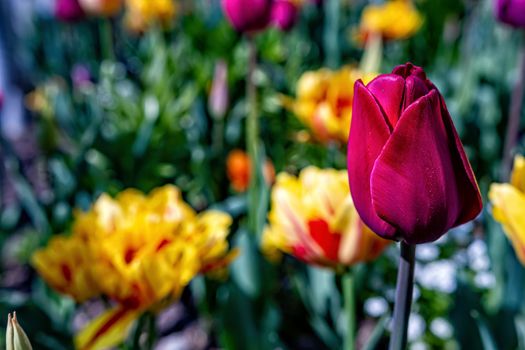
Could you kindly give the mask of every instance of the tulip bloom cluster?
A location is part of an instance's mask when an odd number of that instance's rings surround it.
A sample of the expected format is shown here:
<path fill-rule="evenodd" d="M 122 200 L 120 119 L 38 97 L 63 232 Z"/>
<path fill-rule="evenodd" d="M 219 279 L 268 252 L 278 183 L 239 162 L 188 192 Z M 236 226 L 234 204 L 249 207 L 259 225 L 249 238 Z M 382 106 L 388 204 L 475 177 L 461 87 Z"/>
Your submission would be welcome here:
<path fill-rule="evenodd" d="M 360 78 L 368 81 L 374 78 L 375 74 L 364 74 L 353 68 L 348 66 L 336 71 L 325 69 L 305 72 L 297 82 L 296 91 L 296 99 L 292 101 L 286 98 L 283 101 L 285 106 L 293 111 L 298 118 L 311 129 L 317 139 L 323 142 L 334 141 L 343 143 L 347 141 L 352 115 L 352 107 L 355 81 Z"/>
<path fill-rule="evenodd" d="M 522 156 L 517 156 L 514 161 L 514 168 L 511 177 L 510 183 L 500 184 L 492 184 L 488 195 L 492 205 L 492 213 L 494 218 L 503 225 L 504 232 L 510 240 L 521 263 L 525 266 L 525 158 Z"/>
<path fill-rule="evenodd" d="M 443 99 L 436 87 L 427 79 L 423 69 L 409 63 L 395 68 L 391 74 L 381 75 L 365 86 L 362 81 L 356 81 L 353 109 L 353 117 L 348 146 L 348 171 L 351 190 L 356 208 L 364 222 L 375 232 L 385 238 L 404 241 L 410 245 L 434 241 L 451 228 L 471 220 L 481 212 L 482 202 L 477 183 Z"/>
<path fill-rule="evenodd" d="M 262 247 L 265 254 L 271 258 L 278 258 L 282 252 L 292 255 L 302 261 L 316 265 L 332 267 L 351 265 L 360 262 L 369 261 L 378 257 L 391 242 L 376 236 L 360 219 L 354 207 L 348 188 L 346 171 L 309 167 L 301 171 L 298 177 L 283 173 L 279 174 L 272 192 L 272 208 L 269 214 L 269 225 L 264 231 Z"/>
<path fill-rule="evenodd" d="M 198 273 L 221 270 L 234 258 L 234 253 L 228 253 L 227 237 L 232 220 L 229 215 L 216 211 L 207 211 L 197 215 L 181 198 L 179 190 L 173 186 L 166 186 L 155 190 L 146 196 L 136 190 L 125 190 L 114 199 L 104 194 L 96 201 L 90 211 L 76 214 L 72 235 L 53 237 L 46 248 L 36 252 L 33 258 L 33 265 L 47 283 L 60 292 L 69 295 L 79 302 L 103 295 L 116 302 L 117 306 L 103 314 L 84 329 L 76 338 L 77 348 L 92 349 L 111 347 L 122 341 L 132 322 L 145 310 L 156 310 L 179 297 L 183 289 Z"/>
<path fill-rule="evenodd" d="M 396 40 L 409 38 L 418 31 L 422 24 L 422 18 L 418 11 L 413 6 L 410 1 L 404 0 L 392 0 L 380 5 L 368 5 L 363 11 L 357 37 L 358 41 L 364 42 L 371 35 L 379 35 L 386 40 Z"/>
<path fill-rule="evenodd" d="M 228 20 L 237 31 L 249 33 L 263 30 L 272 25 L 282 30 L 288 30 L 292 28 L 298 15 L 298 1 L 292 0 L 253 0 L 249 1 L 243 0 L 222 0 L 222 5 L 224 13 Z"/>

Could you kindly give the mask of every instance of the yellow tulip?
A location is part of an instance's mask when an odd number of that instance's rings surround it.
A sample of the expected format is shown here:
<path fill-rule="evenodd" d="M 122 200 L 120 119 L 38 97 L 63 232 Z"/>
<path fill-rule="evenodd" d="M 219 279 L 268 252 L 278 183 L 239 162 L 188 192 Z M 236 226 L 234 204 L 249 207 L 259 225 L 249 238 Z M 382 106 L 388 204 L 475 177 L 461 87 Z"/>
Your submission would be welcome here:
<path fill-rule="evenodd" d="M 396 40 L 409 38 L 415 34 L 420 28 L 423 22 L 422 17 L 409 0 L 390 0 L 381 5 L 368 5 L 363 11 L 359 28 L 359 32 L 357 36 L 358 41 L 364 42 L 372 34 L 378 34 L 387 40 Z"/>
<path fill-rule="evenodd" d="M 273 189 L 271 197 L 272 208 L 269 214 L 269 223 L 264 232 L 262 243 L 262 249 L 269 258 L 278 259 L 282 253 L 290 254 L 303 261 L 317 265 L 333 267 L 350 265 L 360 262 L 372 260 L 378 257 L 381 253 L 391 242 L 379 237 L 363 224 L 355 210 L 349 190 L 346 171 L 309 167 L 302 170 L 298 177 L 283 173 L 279 174 Z"/>
<path fill-rule="evenodd" d="M 227 238 L 232 221 L 230 215 L 212 210 L 198 214 L 183 201 L 179 190 L 173 186 L 164 186 L 153 191 L 147 196 L 136 190 L 125 190 L 114 199 L 105 194 L 101 195 L 88 212 L 77 212 L 71 237 L 58 236 L 52 239 L 46 248 L 35 253 L 32 264 L 47 283 L 58 291 L 69 295 L 81 302 L 89 298 L 103 295 L 115 301 L 118 305 L 97 318 L 76 336 L 76 346 L 80 349 L 101 349 L 116 345 L 122 341 L 131 325 L 138 315 L 147 310 L 155 311 L 161 309 L 168 303 L 178 298 L 185 287 L 198 273 L 215 272 L 227 266 L 235 256 L 236 252 L 229 252 Z"/>
<path fill-rule="evenodd" d="M 337 71 L 332 71 L 324 68 L 317 71 L 309 71 L 304 73 L 297 82 L 296 91 L 297 96 L 295 100 L 284 98 L 284 105 L 293 112 L 303 123 L 309 127 L 316 138 L 323 142 L 332 141 L 346 143 L 348 136 L 351 121 L 354 83 L 358 79 L 362 79 L 367 83 L 376 75 L 372 74 L 365 74 L 354 68 L 347 66 Z"/>
<path fill-rule="evenodd" d="M 127 25 L 130 30 L 137 32 L 143 32 L 153 25 L 168 26 L 175 16 L 177 10 L 177 6 L 174 0 L 126 0 L 127 9 L 126 16 L 125 15 Z"/>
<path fill-rule="evenodd" d="M 505 233 L 510 240 L 519 259 L 524 266 L 525 264 L 525 158 L 521 156 L 517 156 L 514 161 L 514 168 L 512 174 L 510 183 L 500 184 L 492 184 L 489 191 L 489 196 L 492 206 L 492 214 L 495 220 L 501 223 Z"/>

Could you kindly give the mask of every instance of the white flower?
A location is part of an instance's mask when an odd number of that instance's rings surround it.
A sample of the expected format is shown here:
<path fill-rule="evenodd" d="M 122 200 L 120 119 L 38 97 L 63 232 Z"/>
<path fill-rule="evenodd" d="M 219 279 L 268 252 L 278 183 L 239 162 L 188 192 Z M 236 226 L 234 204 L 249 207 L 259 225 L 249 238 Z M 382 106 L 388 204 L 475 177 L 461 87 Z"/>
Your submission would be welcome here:
<path fill-rule="evenodd" d="M 432 262 L 416 270 L 416 279 L 425 289 L 436 290 L 445 293 L 451 293 L 455 291 L 456 287 L 456 266 L 452 260 L 442 260 L 440 261 Z"/>
<path fill-rule="evenodd" d="M 372 317 L 379 317 L 385 314 L 387 311 L 389 307 L 387 302 L 384 298 L 380 297 L 373 297 L 368 299 L 367 299 L 364 304 L 364 310 L 366 314 Z"/>
<path fill-rule="evenodd" d="M 451 325 L 448 321 L 443 318 L 436 318 L 431 322 L 430 327 L 431 332 L 437 337 L 441 339 L 447 339 L 451 338 L 453 334 L 453 330 Z"/>
<path fill-rule="evenodd" d="M 414 341 L 418 339 L 424 334 L 425 330 L 426 324 L 422 316 L 418 314 L 414 313 L 410 314 L 410 315 L 408 327 L 408 333 L 407 333 L 409 342 L 410 341 Z"/>

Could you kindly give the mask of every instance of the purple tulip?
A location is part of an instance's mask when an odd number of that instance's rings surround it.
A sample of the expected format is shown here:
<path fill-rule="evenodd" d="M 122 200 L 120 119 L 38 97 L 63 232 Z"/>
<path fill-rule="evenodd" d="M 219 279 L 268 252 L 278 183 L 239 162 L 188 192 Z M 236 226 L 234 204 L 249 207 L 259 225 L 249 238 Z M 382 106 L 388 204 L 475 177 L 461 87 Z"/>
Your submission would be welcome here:
<path fill-rule="evenodd" d="M 85 14 L 77 0 L 56 0 L 55 5 L 55 16 L 59 19 L 65 21 L 75 21 L 83 18 Z"/>
<path fill-rule="evenodd" d="M 288 0 L 274 0 L 271 13 L 271 23 L 281 30 L 286 31 L 290 30 L 294 25 L 297 19 L 298 13 L 298 9 L 296 5 L 292 1 Z"/>
<path fill-rule="evenodd" d="M 91 75 L 89 70 L 87 66 L 83 64 L 75 64 L 72 69 L 71 72 L 71 79 L 75 88 L 81 88 L 87 86 L 91 84 Z"/>
<path fill-rule="evenodd" d="M 254 32 L 265 29 L 269 24 L 272 5 L 273 0 L 222 0 L 221 2 L 224 13 L 226 17 L 235 29 L 240 32 Z"/>
<path fill-rule="evenodd" d="M 471 220 L 477 216 L 482 208 L 481 196 L 472 170 L 443 99 L 436 87 L 428 80 L 422 68 L 408 63 L 395 68 L 392 73 L 378 76 L 366 86 L 359 79 L 355 84 L 352 121 L 348 147 L 348 168 L 350 187 L 355 206 L 363 221 L 377 234 L 387 239 L 402 240 L 409 244 L 418 244 L 436 240 L 451 228 Z"/>
<path fill-rule="evenodd" d="M 495 10 L 497 18 L 502 22 L 511 25 L 511 26 L 525 28 L 525 0 L 495 0 Z"/>

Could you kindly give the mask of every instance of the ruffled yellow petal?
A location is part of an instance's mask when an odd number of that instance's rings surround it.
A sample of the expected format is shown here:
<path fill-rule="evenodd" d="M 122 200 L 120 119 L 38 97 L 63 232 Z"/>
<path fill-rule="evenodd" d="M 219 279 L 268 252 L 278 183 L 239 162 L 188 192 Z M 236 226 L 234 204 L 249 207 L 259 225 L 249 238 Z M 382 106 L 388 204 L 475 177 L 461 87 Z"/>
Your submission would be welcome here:
<path fill-rule="evenodd" d="M 104 313 L 100 316 L 92 321 L 79 333 L 75 336 L 75 348 L 81 350 L 101 350 L 113 347 L 123 342 L 126 337 L 133 322 L 141 313 L 137 310 L 131 310 L 118 307 Z"/>
<path fill-rule="evenodd" d="M 489 191 L 489 198 L 493 206 L 492 213 L 494 218 L 503 225 L 504 231 L 510 240 L 520 261 L 525 265 L 525 194 L 521 192 L 516 188 L 508 184 L 492 184 Z"/>
<path fill-rule="evenodd" d="M 49 243 L 47 247 L 36 252 L 32 258 L 32 264 L 37 271 L 47 283 L 60 292 L 69 295 L 79 302 L 84 301 L 98 295 L 100 291 L 90 270 L 89 267 L 92 262 L 92 257 L 89 250 L 85 249 L 85 241 L 74 237 L 54 237 Z"/>

